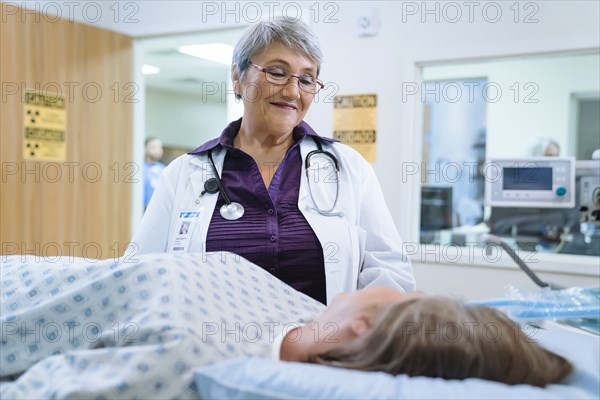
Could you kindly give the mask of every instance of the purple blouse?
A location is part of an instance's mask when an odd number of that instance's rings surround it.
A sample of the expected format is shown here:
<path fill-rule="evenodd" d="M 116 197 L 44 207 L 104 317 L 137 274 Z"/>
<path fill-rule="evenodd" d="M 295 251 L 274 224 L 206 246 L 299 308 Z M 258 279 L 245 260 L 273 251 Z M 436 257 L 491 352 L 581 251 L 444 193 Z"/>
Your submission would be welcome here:
<path fill-rule="evenodd" d="M 318 238 L 298 208 L 298 200 L 302 166 L 302 162 L 299 144 L 308 136 L 313 136 L 323 141 L 331 140 L 317 135 L 307 123 L 301 122 L 293 131 L 294 142 L 278 167 L 268 188 L 264 184 L 258 165 L 250 155 L 233 147 L 233 139 L 237 134 L 241 125 L 241 119 L 229 124 L 218 139 L 211 140 L 188 154 L 196 154 L 203 153 L 220 145 L 227 150 L 221 175 L 222 184 L 231 201 L 240 203 L 245 208 L 245 213 L 240 219 L 233 221 L 223 219 L 218 211 L 224 203 L 223 197 L 219 195 L 207 233 L 206 244 L 206 251 L 228 251 L 239 255 L 260 266 L 294 288 L 325 304 L 326 300 L 326 290 L 323 251 Z"/>

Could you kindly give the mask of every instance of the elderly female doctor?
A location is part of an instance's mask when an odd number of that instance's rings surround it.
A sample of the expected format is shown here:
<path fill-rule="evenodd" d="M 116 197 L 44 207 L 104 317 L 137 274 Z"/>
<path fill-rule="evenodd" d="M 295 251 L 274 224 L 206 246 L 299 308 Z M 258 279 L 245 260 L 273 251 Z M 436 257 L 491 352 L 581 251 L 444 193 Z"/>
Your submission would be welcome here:
<path fill-rule="evenodd" d="M 255 263 L 298 290 L 324 303 L 329 303 L 335 294 L 372 286 L 389 286 L 404 292 L 414 290 L 414 280 L 409 260 L 403 253 L 401 240 L 396 230 L 372 167 L 353 149 L 317 134 L 303 119 L 316 94 L 324 86 L 318 78 L 322 55 L 316 36 L 303 22 L 285 17 L 259 23 L 249 28 L 237 44 L 233 54 L 232 77 L 235 94 L 244 104 L 243 118 L 229 124 L 219 137 L 176 159 L 165 169 L 140 226 L 132 241 L 141 253 L 231 251 Z"/>

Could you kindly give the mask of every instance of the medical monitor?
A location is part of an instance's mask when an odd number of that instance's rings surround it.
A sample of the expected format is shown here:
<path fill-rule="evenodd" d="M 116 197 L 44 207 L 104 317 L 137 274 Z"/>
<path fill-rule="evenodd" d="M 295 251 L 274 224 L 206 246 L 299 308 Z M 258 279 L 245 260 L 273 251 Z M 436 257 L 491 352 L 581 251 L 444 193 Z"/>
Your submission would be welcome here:
<path fill-rule="evenodd" d="M 571 208 L 575 206 L 575 159 L 571 157 L 533 157 L 531 158 L 495 158 L 487 160 L 482 170 L 485 180 L 485 205 L 497 207 L 525 207 L 548 208 Z"/>

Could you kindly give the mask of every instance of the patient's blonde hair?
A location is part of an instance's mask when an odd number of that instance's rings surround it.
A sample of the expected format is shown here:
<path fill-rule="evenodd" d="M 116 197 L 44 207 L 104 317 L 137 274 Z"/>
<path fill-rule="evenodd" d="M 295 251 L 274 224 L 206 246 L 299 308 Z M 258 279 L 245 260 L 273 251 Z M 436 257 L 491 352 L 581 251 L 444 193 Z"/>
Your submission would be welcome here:
<path fill-rule="evenodd" d="M 396 375 L 439 377 L 449 379 L 481 378 L 511 384 L 528 384 L 543 387 L 550 383 L 559 382 L 571 373 L 572 365 L 565 359 L 537 345 L 534 338 L 528 338 L 517 324 L 496 310 L 483 306 L 463 304 L 450 298 L 427 296 L 396 303 L 386 308 L 375 322 L 371 332 L 342 348 L 336 348 L 311 358 L 310 362 L 338 367 L 372 371 L 382 371 Z"/>

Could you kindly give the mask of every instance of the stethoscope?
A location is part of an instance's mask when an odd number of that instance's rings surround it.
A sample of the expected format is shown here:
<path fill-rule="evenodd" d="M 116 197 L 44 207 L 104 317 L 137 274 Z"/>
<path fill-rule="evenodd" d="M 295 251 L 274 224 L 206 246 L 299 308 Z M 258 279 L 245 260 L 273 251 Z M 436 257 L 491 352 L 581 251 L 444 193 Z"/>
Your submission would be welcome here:
<path fill-rule="evenodd" d="M 317 147 L 317 149 L 308 153 L 305 160 L 305 166 L 308 183 L 308 189 L 311 199 L 315 205 L 312 209 L 325 216 L 341 216 L 341 212 L 333 212 L 337 204 L 339 195 L 339 173 L 340 169 L 338 160 L 333 154 L 328 151 L 323 150 L 321 143 L 316 138 L 312 137 Z M 336 192 L 334 202 L 331 208 L 326 210 L 322 210 L 318 207 L 313 195 L 311 184 L 311 180 L 309 176 L 310 161 L 313 156 L 318 154 L 323 154 L 331 159 L 336 169 Z M 223 186 L 212 156 L 212 149 L 208 151 L 208 156 L 215 176 L 207 180 L 204 184 L 204 191 L 201 192 L 201 196 L 207 193 L 213 194 L 218 192 L 222 195 L 225 202 L 219 211 L 221 217 L 227 220 L 237 220 L 241 218 L 245 212 L 244 208 L 241 204 L 230 200 Z"/>
<path fill-rule="evenodd" d="M 213 172 L 215 177 L 209 179 L 205 182 L 204 187 L 205 190 L 201 192 L 201 196 L 208 192 L 208 193 L 213 194 L 219 192 L 223 197 L 225 204 L 220 209 L 220 215 L 227 220 L 238 220 L 244 215 L 245 211 L 243 206 L 236 202 L 231 202 L 223 186 L 214 162 L 212 155 L 212 149 L 208 151 L 208 157 L 211 163 Z"/>
<path fill-rule="evenodd" d="M 311 208 L 324 216 L 342 216 L 342 212 L 333 212 L 337 204 L 339 195 L 339 173 L 340 169 L 338 160 L 333 154 L 328 151 L 323 150 L 321 143 L 314 137 L 312 138 L 318 148 L 308 153 L 305 160 L 305 167 L 308 185 L 307 186 L 312 201 L 315 206 Z M 334 165 L 336 170 L 336 175 L 335 179 L 336 185 L 336 191 L 333 204 L 328 210 L 322 210 L 318 207 L 312 191 L 311 184 L 312 179 L 309 178 L 310 161 L 311 157 L 318 154 L 322 154 L 330 158 Z"/>

